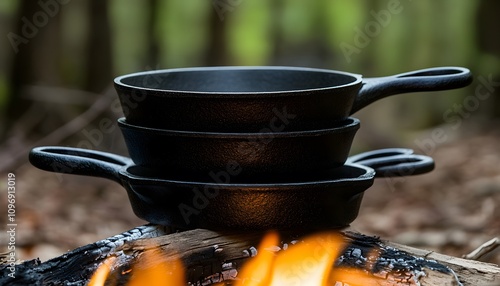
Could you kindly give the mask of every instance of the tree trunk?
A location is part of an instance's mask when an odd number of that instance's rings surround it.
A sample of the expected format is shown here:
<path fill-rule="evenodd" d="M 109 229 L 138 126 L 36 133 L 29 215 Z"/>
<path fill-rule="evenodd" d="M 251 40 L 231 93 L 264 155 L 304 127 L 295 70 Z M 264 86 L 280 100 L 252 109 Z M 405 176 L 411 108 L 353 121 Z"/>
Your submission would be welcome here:
<path fill-rule="evenodd" d="M 148 46 L 147 51 L 147 62 L 148 66 L 154 69 L 158 66 L 159 58 L 159 46 L 156 26 L 158 23 L 158 0 L 149 0 L 148 3 L 149 8 L 146 27 L 147 39 Z"/>
<path fill-rule="evenodd" d="M 96 0 L 91 0 L 89 8 L 89 30 L 87 44 L 87 65 L 85 70 L 86 76 L 85 90 L 97 93 L 102 92 L 112 81 L 112 66 L 111 43 L 111 35 L 108 12 L 108 1 Z"/>
<path fill-rule="evenodd" d="M 206 52 L 205 61 L 207 66 L 222 66 L 228 64 L 227 50 L 226 39 L 226 28 L 225 23 L 218 13 L 213 12 L 208 16 L 209 24 L 208 22 L 209 28 L 208 46 Z"/>
<path fill-rule="evenodd" d="M 8 37 L 11 43 L 13 57 L 9 74 L 9 92 L 6 104 L 6 111 L 3 116 L 3 126 L 0 126 L 0 138 L 4 138 L 9 132 L 15 121 L 25 113 L 30 107 L 31 102 L 23 97 L 24 90 L 27 86 L 40 82 L 47 84 L 58 84 L 60 80 L 58 70 L 58 63 L 60 59 L 59 46 L 60 48 L 60 13 L 48 14 L 41 8 L 37 1 L 21 0 L 19 6 L 17 16 L 17 22 L 13 33 L 9 33 Z M 60 10 L 64 7 L 58 6 Z"/>
<path fill-rule="evenodd" d="M 500 19 L 498 16 L 498 11 L 500 11 L 500 1 L 482 0 L 479 3 L 477 14 L 476 28 L 477 42 L 481 53 L 490 55 L 496 57 L 497 63 L 500 61 L 500 37 L 498 37 L 498 28 L 500 25 Z M 493 85 L 494 89 L 490 97 L 494 104 L 494 108 L 493 112 L 495 117 L 500 117 L 500 100 L 498 99 L 500 95 L 500 91 L 497 84 L 500 82 L 500 69 L 496 66 L 496 74 L 491 75 L 495 85 Z"/>

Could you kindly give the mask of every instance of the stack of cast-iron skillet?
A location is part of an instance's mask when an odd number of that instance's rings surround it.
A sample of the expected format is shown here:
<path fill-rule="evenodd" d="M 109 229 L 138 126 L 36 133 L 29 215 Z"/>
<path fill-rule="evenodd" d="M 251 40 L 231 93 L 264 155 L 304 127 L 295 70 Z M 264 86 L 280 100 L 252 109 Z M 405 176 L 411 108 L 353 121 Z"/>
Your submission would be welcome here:
<path fill-rule="evenodd" d="M 348 116 L 377 100 L 390 95 L 420 91 L 432 91 L 459 88 L 470 84 L 472 78 L 468 69 L 456 67 L 431 68 L 387 77 L 362 79 L 360 75 L 328 70 L 288 67 L 210 67 L 150 71 L 121 76 L 114 80 L 125 116 L 118 121 L 131 158 L 103 152 L 67 147 L 36 147 L 30 154 L 31 163 L 42 170 L 107 178 L 115 181 L 125 187 L 136 215 L 150 222 L 185 229 L 200 228 L 219 229 L 300 229 L 333 228 L 346 226 L 356 218 L 364 192 L 371 186 L 375 176 L 402 176 L 420 174 L 432 170 L 434 165 L 432 158 L 415 154 L 409 149 L 395 148 L 378 150 L 348 157 L 353 139 L 360 125 L 359 120 Z"/>

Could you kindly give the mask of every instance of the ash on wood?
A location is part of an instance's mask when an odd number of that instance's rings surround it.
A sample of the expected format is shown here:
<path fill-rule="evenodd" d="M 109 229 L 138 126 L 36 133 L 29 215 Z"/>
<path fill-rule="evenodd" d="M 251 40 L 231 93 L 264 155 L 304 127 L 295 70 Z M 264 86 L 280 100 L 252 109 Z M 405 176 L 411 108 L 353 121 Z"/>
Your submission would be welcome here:
<path fill-rule="evenodd" d="M 201 229 L 168 234 L 170 229 L 152 224 L 136 228 L 122 234 L 76 249 L 61 256 L 42 263 L 38 260 L 27 261 L 16 266 L 15 280 L 7 277 L 6 265 L 0 265 L 0 285 L 85 285 L 99 265 L 106 257 L 113 256 L 118 258 L 111 276 L 123 286 L 131 272 L 126 271 L 144 252 L 161 250 L 163 256 L 157 259 L 170 260 L 179 254 L 186 268 L 188 281 L 195 285 L 208 285 L 223 281 L 230 285 L 242 265 L 255 254 L 256 248 L 265 233 L 258 232 L 234 233 L 212 231 Z M 347 245 L 334 265 L 335 269 L 352 268 L 363 269 L 372 274 L 371 285 L 500 285 L 500 268 L 495 265 L 457 258 L 383 241 L 375 237 L 367 236 L 344 229 L 340 233 Z M 276 251 L 281 251 L 293 242 L 300 241 L 300 235 L 289 233 L 281 233 L 282 243 L 276 247 Z M 369 258 L 372 253 L 378 253 L 375 260 Z"/>

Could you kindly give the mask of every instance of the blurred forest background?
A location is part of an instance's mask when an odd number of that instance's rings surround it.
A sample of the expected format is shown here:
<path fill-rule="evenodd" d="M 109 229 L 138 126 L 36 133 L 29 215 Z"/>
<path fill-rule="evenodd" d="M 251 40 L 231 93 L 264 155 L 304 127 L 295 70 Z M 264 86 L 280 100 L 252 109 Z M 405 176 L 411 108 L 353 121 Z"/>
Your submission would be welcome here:
<path fill-rule="evenodd" d="M 4 38 L 0 47 L 0 107 L 3 112 L 0 127 L 0 140 L 2 148 L 0 169 L 5 170 L 22 160 L 27 146 L 48 135 L 54 136 L 43 141 L 50 144 L 85 139 L 81 131 L 83 127 L 92 128 L 101 116 L 119 118 L 119 108 L 102 108 L 116 103 L 111 86 L 115 76 L 138 71 L 179 67 L 225 65 L 280 65 L 303 66 L 341 70 L 362 74 L 367 77 L 389 75 L 427 67 L 451 65 L 469 67 L 476 76 L 499 78 L 500 72 L 500 40 L 497 29 L 500 4 L 491 0 L 472 1 L 462 0 L 420 1 L 400 0 L 311 1 L 289 0 L 225 0 L 201 1 L 149 0 L 145 1 L 53 0 L 31 1 L 3 0 L 0 5 L 0 30 Z M 465 89 L 435 93 L 399 96 L 373 104 L 356 115 L 366 120 L 368 136 L 361 135 L 363 148 L 371 148 L 374 144 L 399 143 L 409 132 L 443 123 L 443 113 L 474 93 L 476 85 Z M 491 118 L 500 115 L 500 101 L 493 96 L 473 110 L 472 117 Z M 76 126 L 53 132 L 91 107 L 95 111 Z M 110 149 L 109 136 L 97 148 Z M 396 2 L 397 13 L 390 12 L 388 7 Z M 111 97 L 93 104 L 106 93 Z M 369 35 L 360 41 L 360 32 Z M 386 13 L 390 17 L 375 16 Z"/>
<path fill-rule="evenodd" d="M 19 193 L 18 211 L 21 228 L 18 241 L 24 250 L 22 257 L 50 257 L 65 250 L 126 230 L 142 222 L 132 215 L 124 192 L 116 184 L 99 179 L 57 175 L 36 170 L 27 163 L 27 154 L 32 147 L 42 145 L 81 146 L 114 153 L 127 154 L 118 127 L 98 139 L 89 137 L 90 130 L 98 129 L 101 118 L 118 119 L 122 114 L 112 85 L 113 77 L 138 71 L 180 67 L 230 65 L 279 65 L 315 67 L 347 71 L 373 77 L 389 75 L 436 66 L 461 66 L 470 68 L 476 79 L 470 86 L 459 90 L 401 95 L 376 102 L 355 115 L 361 119 L 362 127 L 355 140 L 353 152 L 376 148 L 405 147 L 447 159 L 462 156 L 464 160 L 444 165 L 454 171 L 475 158 L 479 163 L 483 158 L 473 152 L 483 141 L 490 143 L 488 158 L 498 158 L 496 137 L 488 135 L 497 127 L 500 114 L 499 84 L 490 86 L 488 99 L 477 99 L 476 89 L 482 84 L 478 77 L 500 83 L 500 0 L 317 0 L 313 1 L 293 0 L 109 0 L 1 0 L 0 5 L 0 33 L 4 40 L 0 42 L 0 173 L 17 172 Z M 427 221 L 437 220 L 439 225 L 414 224 L 384 225 L 377 229 L 373 221 L 364 225 L 362 216 L 358 227 L 389 239 L 419 229 L 459 229 L 463 226 L 447 221 L 447 216 L 435 217 L 436 209 L 444 207 L 433 202 L 431 210 L 420 211 Z M 437 126 L 445 125 L 444 114 L 448 111 L 458 115 L 462 124 L 456 128 L 445 127 L 447 140 L 419 148 Z M 493 184 L 496 204 L 499 200 L 500 170 L 489 168 L 496 165 L 496 159 L 488 162 L 486 176 L 496 178 Z M 367 197 L 366 210 L 380 212 L 389 205 L 384 200 Z M 498 223 L 484 231 L 475 230 L 476 243 L 500 231 Z M 438 145 L 468 146 L 472 149 L 439 153 Z M 444 174 L 425 187 L 445 188 L 449 173 Z M 473 246 L 469 236 L 453 247 L 463 252 Z M 427 241 L 419 243 L 444 251 L 450 240 L 436 246 Z M 423 176 L 416 180 L 409 179 L 400 185 L 402 189 L 423 180 Z M 459 141 L 473 132 L 479 142 Z M 484 210 L 482 201 L 471 207 L 470 212 Z M 356 44 L 360 33 L 369 34 L 362 45 Z M 390 5 L 397 5 L 398 13 L 388 12 Z M 397 196 L 393 193 L 383 194 L 381 189 L 375 196 Z M 400 200 L 410 195 L 402 191 L 397 193 Z M 445 202 L 450 198 L 443 195 L 434 198 Z M 498 212 L 494 212 L 488 223 L 498 218 Z M 346 46 L 355 47 L 349 54 L 345 51 Z M 426 195 L 415 193 L 414 201 Z M 389 18 L 380 19 L 381 13 L 389 14 Z M 405 215 L 397 212 L 394 218 Z M 490 194 L 484 200 L 491 202 Z"/>

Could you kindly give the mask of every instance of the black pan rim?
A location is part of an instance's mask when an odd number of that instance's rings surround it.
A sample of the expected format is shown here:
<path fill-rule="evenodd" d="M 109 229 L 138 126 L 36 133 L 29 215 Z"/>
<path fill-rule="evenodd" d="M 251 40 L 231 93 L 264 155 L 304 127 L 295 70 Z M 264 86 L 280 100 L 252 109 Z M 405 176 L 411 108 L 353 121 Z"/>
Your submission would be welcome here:
<path fill-rule="evenodd" d="M 349 185 L 355 183 L 359 184 L 365 182 L 368 186 L 373 183 L 375 176 L 375 172 L 372 168 L 362 165 L 353 163 L 355 164 L 346 164 L 338 168 L 349 167 L 360 169 L 365 171 L 364 173 L 356 177 L 348 178 L 340 178 L 320 180 L 284 183 L 260 183 L 256 182 L 248 183 L 218 183 L 214 181 L 208 181 L 204 182 L 200 181 L 186 181 L 156 177 L 149 177 L 137 175 L 130 172 L 128 170 L 136 165 L 130 164 L 122 167 L 119 173 L 123 180 L 132 186 L 141 185 L 153 185 L 157 186 L 174 185 L 185 187 L 191 187 L 196 188 L 205 187 L 209 187 L 221 189 L 235 189 L 239 190 L 244 189 L 248 189 L 248 191 L 258 191 L 259 188 L 265 191 L 272 189 L 278 190 L 281 188 L 285 191 L 293 187 L 302 188 L 309 186 L 334 186 Z"/>
<path fill-rule="evenodd" d="M 324 91 L 328 92 L 351 87 L 356 87 L 362 84 L 362 75 L 343 71 L 305 67 L 283 66 L 212 66 L 210 67 L 194 67 L 154 70 L 132 73 L 116 77 L 114 81 L 115 88 L 122 91 L 144 92 L 159 97 L 163 97 L 182 98 L 187 97 L 220 98 L 259 98 L 280 97 L 298 95 L 304 95 L 313 92 L 317 92 Z M 318 88 L 291 90 L 256 92 L 212 92 L 208 91 L 204 92 L 196 91 L 157 89 L 130 85 L 122 82 L 125 79 L 132 77 L 177 72 L 203 71 L 222 70 L 273 70 L 282 71 L 284 70 L 291 71 L 313 72 L 334 74 L 352 77 L 353 81 L 347 84 Z"/>
<path fill-rule="evenodd" d="M 340 121 L 331 122 L 336 125 L 336 127 L 323 129 L 280 132 L 244 132 L 240 133 L 228 132 L 210 132 L 196 131 L 176 130 L 155 128 L 136 125 L 128 123 L 125 117 L 122 117 L 117 120 L 119 126 L 122 130 L 127 129 L 132 130 L 135 132 L 143 132 L 152 135 L 183 137 L 216 138 L 243 139 L 258 139 L 264 137 L 280 138 L 299 137 L 305 137 L 318 136 L 337 133 L 344 133 L 360 129 L 360 120 L 353 117 L 349 117 Z"/>

